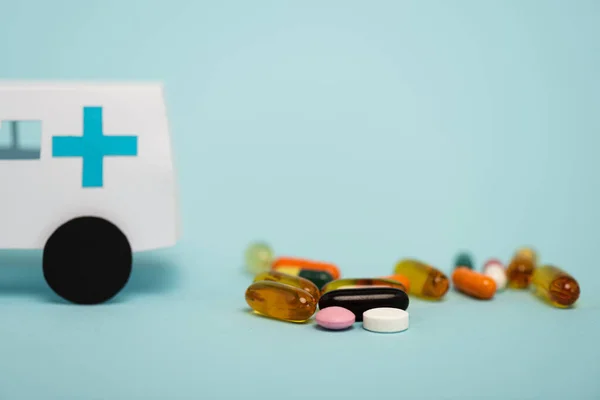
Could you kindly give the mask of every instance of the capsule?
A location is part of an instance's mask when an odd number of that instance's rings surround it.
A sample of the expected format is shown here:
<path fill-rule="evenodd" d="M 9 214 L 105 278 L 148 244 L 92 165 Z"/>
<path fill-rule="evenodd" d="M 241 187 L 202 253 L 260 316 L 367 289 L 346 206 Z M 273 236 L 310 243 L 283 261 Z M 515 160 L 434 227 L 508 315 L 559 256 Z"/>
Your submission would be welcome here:
<path fill-rule="evenodd" d="M 455 259 L 454 266 L 456 268 L 461 267 L 465 267 L 471 269 L 473 269 L 473 262 L 472 258 L 470 254 L 465 252 L 460 252 Z"/>
<path fill-rule="evenodd" d="M 249 245 L 245 252 L 245 259 L 246 267 L 251 273 L 256 274 L 269 270 L 274 260 L 274 252 L 267 242 L 254 242 Z"/>
<path fill-rule="evenodd" d="M 339 268 L 336 265 L 329 263 L 289 257 L 281 257 L 274 261 L 271 269 L 290 268 L 299 268 L 303 270 L 313 270 L 324 271 L 328 273 L 335 279 L 339 279 L 341 275 Z"/>
<path fill-rule="evenodd" d="M 262 281 L 254 283 L 247 288 L 245 295 L 246 303 L 256 312 L 265 316 L 280 320 L 292 322 L 305 322 L 315 313 L 317 305 L 317 300 L 308 292 L 300 288 L 277 282 L 267 281 Z"/>
<path fill-rule="evenodd" d="M 356 321 L 362 321 L 364 312 L 370 309 L 383 307 L 398 308 L 404 310 L 408 308 L 409 302 L 409 298 L 405 291 L 396 288 L 388 287 L 360 287 L 362 288 L 342 289 L 338 289 L 323 293 L 318 303 L 319 309 L 323 309 L 335 306 L 347 309 L 354 313 Z"/>
<path fill-rule="evenodd" d="M 388 279 L 380 278 L 355 278 L 353 279 L 349 278 L 344 279 L 340 279 L 330 282 L 321 288 L 321 292 L 324 293 L 335 290 L 343 288 L 360 287 L 391 287 L 399 289 L 407 292 L 406 287 L 400 282 Z"/>
<path fill-rule="evenodd" d="M 518 250 L 514 255 L 511 261 L 507 267 L 506 272 L 508 283 L 508 287 L 515 289 L 524 289 L 529 286 L 536 265 L 537 255 L 530 248 L 524 248 Z"/>
<path fill-rule="evenodd" d="M 570 275 L 557 267 L 550 265 L 545 265 L 535 269 L 531 283 L 534 293 L 541 298 L 555 307 L 564 308 L 571 307 L 578 299 L 580 295 L 580 288 L 578 282 Z"/>
<path fill-rule="evenodd" d="M 505 289 L 507 283 L 506 270 L 501 261 L 497 259 L 489 259 L 484 265 L 483 270 L 483 274 L 493 279 L 496 284 L 496 288 L 497 292 Z"/>
<path fill-rule="evenodd" d="M 437 300 L 442 298 L 447 292 L 449 288 L 449 280 L 445 274 L 433 267 L 419 261 L 412 259 L 404 259 L 397 263 L 394 273 L 402 275 L 408 278 L 410 282 L 410 293 L 420 297 Z"/>
<path fill-rule="evenodd" d="M 496 283 L 492 278 L 478 272 L 472 270 L 466 267 L 458 267 L 453 271 L 452 278 L 453 285 L 460 291 L 468 295 L 479 299 L 488 300 L 492 298 L 496 292 Z"/>
<path fill-rule="evenodd" d="M 405 286 L 407 294 L 410 290 L 410 280 L 406 277 L 400 274 L 395 274 L 387 276 L 381 278 L 391 280 L 401 283 Z"/>
<path fill-rule="evenodd" d="M 308 269 L 302 269 L 298 267 L 281 267 L 272 271 L 276 271 L 290 275 L 295 276 L 301 277 L 310 281 L 316 285 L 319 288 L 334 280 L 331 274 L 325 271 L 316 270 Z"/>
<path fill-rule="evenodd" d="M 318 300 L 320 296 L 320 290 L 314 283 L 309 280 L 302 277 L 286 274 L 276 270 L 273 270 L 259 274 L 255 277 L 254 282 L 267 281 L 279 282 L 285 284 L 292 286 L 297 287 L 306 291 L 311 294 L 314 298 Z"/>
<path fill-rule="evenodd" d="M 530 259 L 534 264 L 534 265 L 537 264 L 538 258 L 537 252 L 532 248 L 530 247 L 520 247 L 516 252 L 517 255 L 521 257 Z"/>

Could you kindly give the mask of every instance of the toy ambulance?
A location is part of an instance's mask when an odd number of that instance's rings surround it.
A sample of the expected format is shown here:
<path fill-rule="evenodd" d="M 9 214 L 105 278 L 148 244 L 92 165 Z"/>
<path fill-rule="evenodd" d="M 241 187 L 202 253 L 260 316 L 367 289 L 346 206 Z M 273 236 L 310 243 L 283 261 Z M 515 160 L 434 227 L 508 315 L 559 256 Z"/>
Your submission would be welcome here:
<path fill-rule="evenodd" d="M 75 304 L 98 304 L 113 298 L 127 284 L 132 268 L 132 252 L 152 250 L 174 246 L 179 238 L 179 220 L 173 155 L 162 85 L 150 83 L 8 82 L 0 82 L 0 249 L 43 249 L 43 271 L 46 282 L 56 294 Z M 24 145 L 36 135 L 20 127 L 38 123 L 37 145 Z"/>

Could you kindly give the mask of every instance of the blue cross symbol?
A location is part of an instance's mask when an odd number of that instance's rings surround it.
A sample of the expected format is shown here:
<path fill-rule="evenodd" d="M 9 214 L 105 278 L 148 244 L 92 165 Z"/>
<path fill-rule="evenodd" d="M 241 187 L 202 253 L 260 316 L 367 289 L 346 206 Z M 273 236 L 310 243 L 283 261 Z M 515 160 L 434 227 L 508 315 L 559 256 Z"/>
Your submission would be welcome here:
<path fill-rule="evenodd" d="M 105 156 L 137 156 L 137 136 L 106 136 L 103 134 L 102 111 L 102 107 L 83 107 L 83 136 L 54 136 L 52 144 L 53 157 L 82 157 L 83 168 L 82 175 L 82 187 L 103 187 L 103 161 Z"/>

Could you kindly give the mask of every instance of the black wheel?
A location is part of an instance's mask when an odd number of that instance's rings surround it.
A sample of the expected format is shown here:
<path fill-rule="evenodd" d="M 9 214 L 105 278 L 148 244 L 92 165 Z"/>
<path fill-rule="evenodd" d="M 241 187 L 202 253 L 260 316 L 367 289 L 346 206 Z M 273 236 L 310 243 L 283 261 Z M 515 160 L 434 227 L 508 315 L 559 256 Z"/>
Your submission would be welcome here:
<path fill-rule="evenodd" d="M 132 267 L 132 252 L 128 239 L 119 228 L 110 222 L 101 218 L 85 216 L 72 219 L 61 226 L 50 236 L 45 245 L 43 255 L 43 271 L 46 282 L 55 293 L 64 299 L 73 303 L 90 305 L 102 303 L 108 301 L 121 291 L 129 279 Z"/>

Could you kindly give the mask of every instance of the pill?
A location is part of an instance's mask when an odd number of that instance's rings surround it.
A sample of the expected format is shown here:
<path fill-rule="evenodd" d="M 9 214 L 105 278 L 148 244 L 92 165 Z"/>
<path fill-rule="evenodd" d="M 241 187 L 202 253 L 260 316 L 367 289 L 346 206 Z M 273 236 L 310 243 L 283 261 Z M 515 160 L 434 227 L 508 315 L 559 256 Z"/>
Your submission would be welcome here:
<path fill-rule="evenodd" d="M 363 314 L 363 328 L 369 331 L 380 333 L 392 333 L 404 331 L 409 328 L 409 313 L 403 309 L 382 307 L 383 308 L 375 308 L 367 310 Z"/>
<path fill-rule="evenodd" d="M 247 304 L 256 312 L 265 316 L 280 320 L 294 322 L 302 322 L 306 321 L 315 313 L 317 305 L 317 301 L 311 294 L 304 290 L 293 286 L 277 282 L 265 281 L 261 281 L 252 284 L 247 288 L 245 296 Z"/>
<path fill-rule="evenodd" d="M 301 277 L 310 281 L 314 284 L 319 288 L 334 280 L 332 276 L 328 272 L 324 271 L 308 269 L 302 269 L 298 267 L 281 267 L 272 271 L 278 271 L 290 275 L 297 276 Z"/>
<path fill-rule="evenodd" d="M 472 258 L 470 254 L 466 252 L 460 252 L 455 259 L 454 268 L 461 267 L 466 267 L 470 269 L 473 269 L 473 262 Z"/>
<path fill-rule="evenodd" d="M 364 287 L 364 286 L 346 285 L 345 286 L 341 286 L 336 288 L 335 290 L 342 289 L 355 289 Z M 374 285 L 370 287 L 390 287 L 388 286 L 383 286 Z"/>
<path fill-rule="evenodd" d="M 483 273 L 484 275 L 488 276 L 494 280 L 498 291 L 505 289 L 507 282 L 506 271 L 504 266 L 500 260 L 496 259 L 490 259 L 484 264 Z"/>
<path fill-rule="evenodd" d="M 538 258 L 537 251 L 534 249 L 530 247 L 522 247 L 518 249 L 517 248 L 516 255 L 525 258 L 529 259 L 535 264 L 533 265 L 537 264 Z"/>
<path fill-rule="evenodd" d="M 397 281 L 381 278 L 345 278 L 332 281 L 327 284 L 321 288 L 322 293 L 338 289 L 344 287 L 369 287 L 373 286 L 378 287 L 392 287 L 400 289 L 406 292 L 407 291 L 404 285 Z"/>
<path fill-rule="evenodd" d="M 274 260 L 274 253 L 270 246 L 265 242 L 254 242 L 249 245 L 245 252 L 245 259 L 246 267 L 251 273 L 256 274 L 269 270 Z"/>
<path fill-rule="evenodd" d="M 493 279 L 485 275 L 465 267 L 458 267 L 453 272 L 452 277 L 453 285 L 460 291 L 466 294 L 479 299 L 491 299 L 494 295 L 496 291 L 496 284 Z"/>
<path fill-rule="evenodd" d="M 400 274 L 394 274 L 387 276 L 383 277 L 383 279 L 387 279 L 399 282 L 403 284 L 406 289 L 407 292 L 411 291 L 410 290 L 410 281 L 407 277 Z"/>
<path fill-rule="evenodd" d="M 314 283 L 307 279 L 297 276 L 286 274 L 276 270 L 269 270 L 271 271 L 260 273 L 254 278 L 254 282 L 265 281 L 269 281 L 278 282 L 289 285 L 297 287 L 306 291 L 310 293 L 314 298 L 318 300 L 320 296 L 320 291 Z"/>
<path fill-rule="evenodd" d="M 353 325 L 355 321 L 355 317 L 354 313 L 345 308 L 341 307 L 333 306 L 318 311 L 315 317 L 317 324 L 327 329 L 334 330 L 340 330 L 348 328 Z"/>
<path fill-rule="evenodd" d="M 515 289 L 524 289 L 529 286 L 535 268 L 537 257 L 536 253 L 532 250 L 528 248 L 521 248 L 514 255 L 506 269 L 507 281 L 508 287 Z"/>
<path fill-rule="evenodd" d="M 450 282 L 446 275 L 437 269 L 422 262 L 412 259 L 405 259 L 397 262 L 395 269 L 395 273 L 405 276 L 410 282 L 410 293 L 420 297 L 434 300 L 441 299 L 448 291 Z"/>
<path fill-rule="evenodd" d="M 324 309 L 335 306 L 342 307 L 347 309 L 354 313 L 356 321 L 362 321 L 363 313 L 372 308 L 387 307 L 394 308 L 407 309 L 409 304 L 409 298 L 405 291 L 396 288 L 386 287 L 357 287 L 359 288 L 333 290 L 322 294 L 318 303 L 319 309 Z"/>
<path fill-rule="evenodd" d="M 287 257 L 280 257 L 274 261 L 272 267 L 273 269 L 288 268 L 298 268 L 302 270 L 311 270 L 324 271 L 330 274 L 333 279 L 339 279 L 341 275 L 340 271 L 336 265 L 330 263 L 314 261 L 310 260 L 297 258 Z"/>
<path fill-rule="evenodd" d="M 544 265 L 535 269 L 531 283 L 533 293 L 553 306 L 560 308 L 567 308 L 572 306 L 578 299 L 580 295 L 580 287 L 577 281 L 569 274 L 556 266 L 550 265 Z"/>

